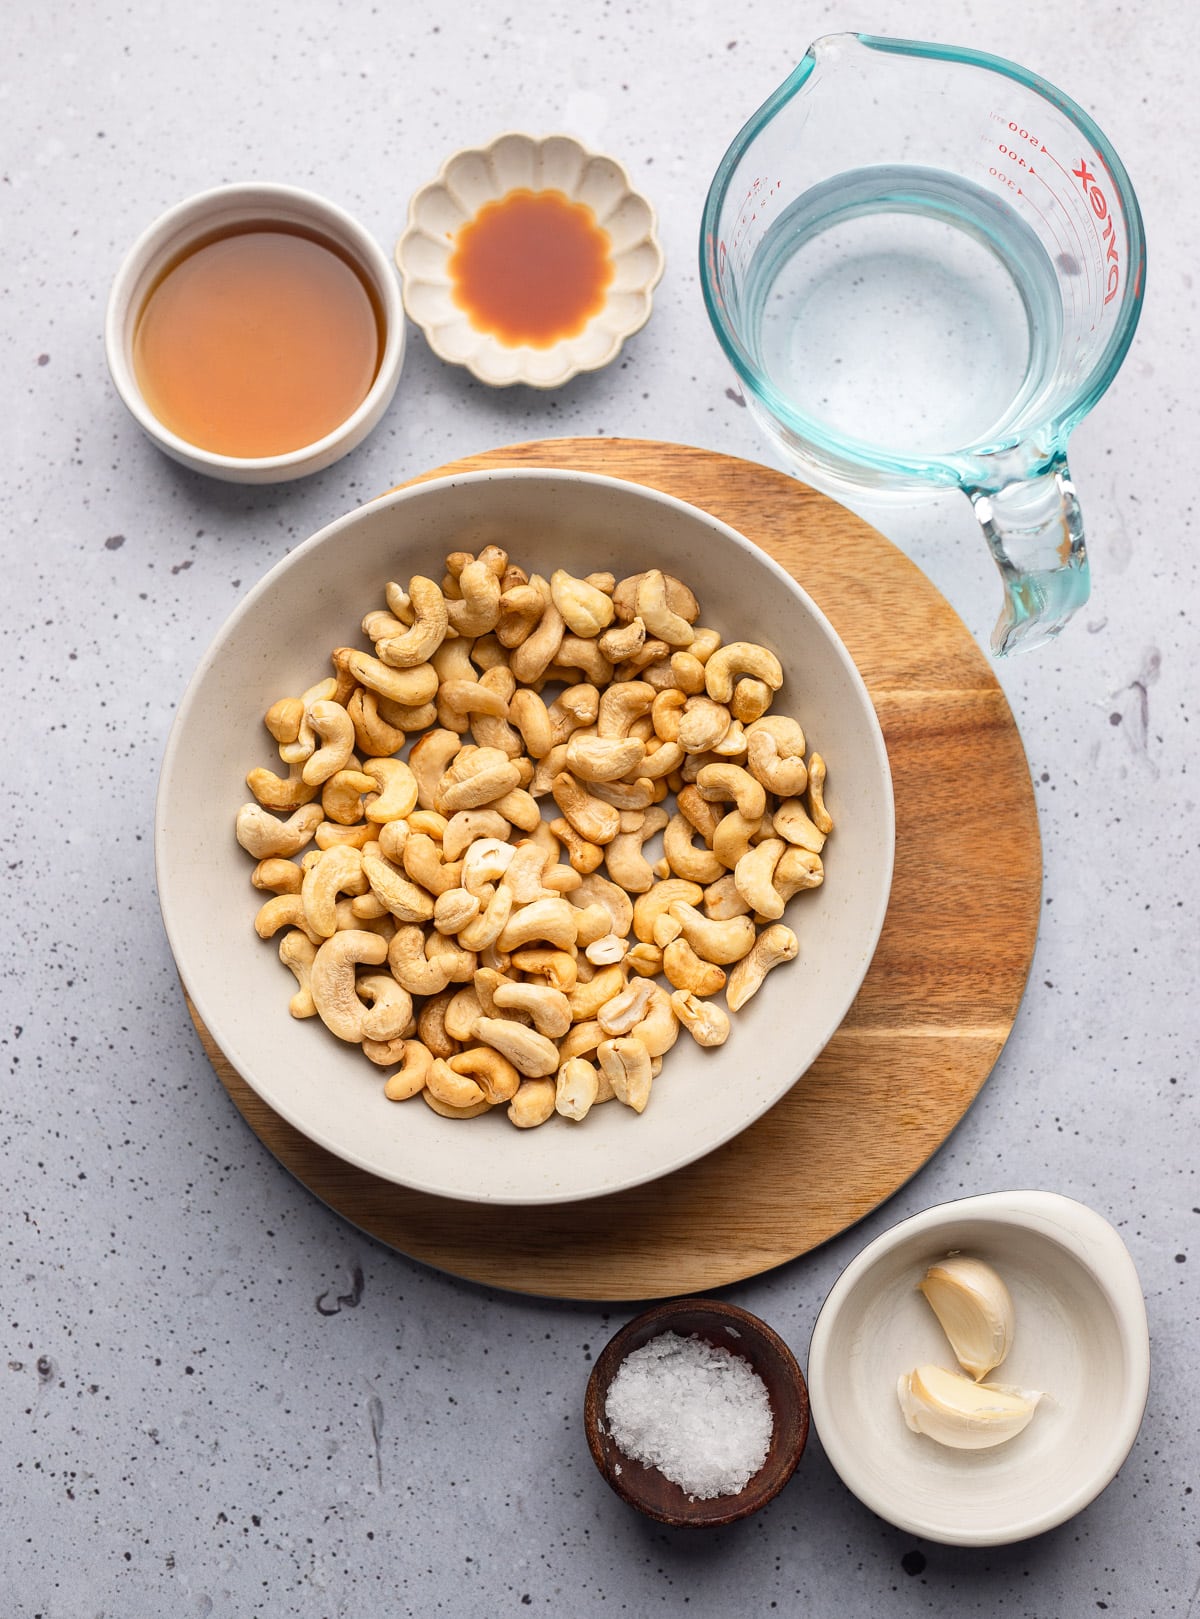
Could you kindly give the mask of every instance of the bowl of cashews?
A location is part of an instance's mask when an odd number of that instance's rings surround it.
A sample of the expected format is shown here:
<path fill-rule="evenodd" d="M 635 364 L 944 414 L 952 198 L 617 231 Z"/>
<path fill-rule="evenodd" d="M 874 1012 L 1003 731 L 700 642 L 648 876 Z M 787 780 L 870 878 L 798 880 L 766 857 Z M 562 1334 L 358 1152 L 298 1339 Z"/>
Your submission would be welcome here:
<path fill-rule="evenodd" d="M 156 866 L 165 930 L 186 990 L 216 1043 L 250 1086 L 287 1121 L 343 1160 L 400 1185 L 461 1200 L 522 1204 L 576 1201 L 651 1181 L 708 1153 L 749 1126 L 805 1074 L 852 1004 L 875 950 L 889 898 L 895 840 L 887 753 L 869 695 L 844 645 L 806 592 L 764 552 L 704 511 L 645 487 L 593 474 L 516 467 L 454 476 L 399 489 L 333 522 L 282 559 L 241 601 L 201 661 L 183 698 L 165 753 L 156 808 Z"/>

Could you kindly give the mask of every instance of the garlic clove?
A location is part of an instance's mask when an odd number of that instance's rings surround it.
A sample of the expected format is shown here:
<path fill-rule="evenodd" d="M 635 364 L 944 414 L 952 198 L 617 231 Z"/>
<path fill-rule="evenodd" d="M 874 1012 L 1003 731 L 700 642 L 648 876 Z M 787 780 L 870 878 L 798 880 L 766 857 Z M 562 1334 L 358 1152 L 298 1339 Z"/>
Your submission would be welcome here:
<path fill-rule="evenodd" d="M 904 1418 L 910 1430 L 928 1436 L 944 1446 L 957 1449 L 982 1449 L 1000 1445 L 1018 1435 L 1029 1423 L 1042 1396 L 1040 1392 L 983 1384 L 961 1374 L 932 1365 L 921 1366 L 899 1378 L 897 1392 Z"/>
<path fill-rule="evenodd" d="M 1001 1277 L 982 1260 L 954 1254 L 929 1268 L 918 1288 L 933 1309 L 962 1368 L 979 1381 L 1004 1360 L 1013 1342 L 1015 1315 L 1011 1296 Z"/>

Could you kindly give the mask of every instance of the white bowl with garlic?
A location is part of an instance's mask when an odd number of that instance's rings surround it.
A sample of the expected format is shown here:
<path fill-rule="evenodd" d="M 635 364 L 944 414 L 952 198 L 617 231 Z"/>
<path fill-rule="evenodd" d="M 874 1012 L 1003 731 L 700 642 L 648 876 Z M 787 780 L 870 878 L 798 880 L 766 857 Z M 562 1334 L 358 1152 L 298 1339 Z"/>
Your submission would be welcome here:
<path fill-rule="evenodd" d="M 1095 1210 L 1052 1192 L 1018 1191 L 984 1195 L 937 1206 L 903 1222 L 870 1244 L 846 1267 L 822 1308 L 811 1340 L 808 1375 L 813 1422 L 827 1456 L 847 1487 L 880 1518 L 926 1539 L 963 1547 L 1016 1543 L 1057 1526 L 1084 1508 L 1112 1481 L 1134 1442 L 1145 1408 L 1150 1374 L 1146 1309 L 1133 1261 L 1116 1231 Z"/>

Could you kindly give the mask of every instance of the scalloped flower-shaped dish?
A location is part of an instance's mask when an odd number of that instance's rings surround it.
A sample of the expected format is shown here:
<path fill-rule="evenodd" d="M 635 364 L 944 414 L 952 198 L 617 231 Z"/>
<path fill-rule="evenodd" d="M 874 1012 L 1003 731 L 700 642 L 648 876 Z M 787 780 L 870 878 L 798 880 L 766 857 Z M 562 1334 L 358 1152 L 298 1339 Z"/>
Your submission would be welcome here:
<path fill-rule="evenodd" d="M 417 192 L 411 201 L 407 226 L 395 249 L 406 310 L 440 359 L 467 367 L 480 380 L 495 387 L 522 383 L 543 389 L 559 386 L 578 373 L 606 366 L 650 316 L 653 290 L 663 274 L 664 258 L 655 235 L 656 217 L 650 203 L 632 188 L 625 170 L 613 159 L 593 153 L 569 136 L 538 137 L 507 132 L 486 147 L 459 151 L 445 162 L 437 179 Z M 459 233 L 486 206 L 516 191 L 558 192 L 571 203 L 585 205 L 609 241 L 613 270 L 601 307 L 575 331 L 546 346 L 507 342 L 477 325 L 457 298 L 450 266 Z"/>

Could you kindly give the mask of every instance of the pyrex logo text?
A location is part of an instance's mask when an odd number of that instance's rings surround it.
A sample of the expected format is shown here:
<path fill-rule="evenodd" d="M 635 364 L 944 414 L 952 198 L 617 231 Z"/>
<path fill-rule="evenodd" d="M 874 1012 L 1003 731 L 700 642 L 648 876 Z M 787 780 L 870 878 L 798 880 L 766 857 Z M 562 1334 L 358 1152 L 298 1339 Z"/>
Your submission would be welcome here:
<path fill-rule="evenodd" d="M 1108 206 L 1106 195 L 1099 185 L 1097 176 L 1089 169 L 1086 158 L 1081 158 L 1079 167 L 1071 172 L 1078 179 L 1097 219 L 1101 224 L 1107 270 L 1105 304 L 1110 303 L 1117 293 L 1120 280 L 1120 267 L 1116 241 L 1116 228 Z"/>

